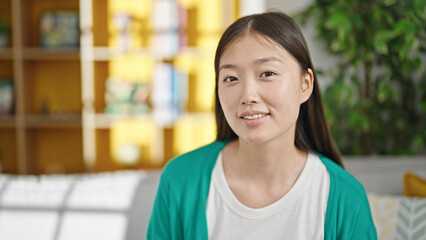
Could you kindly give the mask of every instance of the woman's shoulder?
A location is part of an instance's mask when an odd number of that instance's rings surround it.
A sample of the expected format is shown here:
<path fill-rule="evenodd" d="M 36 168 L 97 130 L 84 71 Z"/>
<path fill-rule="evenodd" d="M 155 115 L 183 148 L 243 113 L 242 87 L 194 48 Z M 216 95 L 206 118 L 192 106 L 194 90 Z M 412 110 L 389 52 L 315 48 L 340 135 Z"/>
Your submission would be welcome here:
<path fill-rule="evenodd" d="M 328 170 L 330 177 L 330 190 L 326 215 L 325 239 L 377 239 L 377 235 L 372 218 L 368 200 L 366 192 L 363 186 L 359 181 L 343 168 L 333 161 L 319 154 L 318 155 Z"/>
<path fill-rule="evenodd" d="M 354 197 L 359 196 L 364 197 L 366 193 L 364 188 L 362 184 L 353 176 L 343 168 L 335 162 L 328 158 L 320 154 L 317 154 L 323 163 L 325 165 L 330 176 L 330 182 L 338 193 L 342 194 L 346 196 L 350 196 Z"/>
<path fill-rule="evenodd" d="M 217 158 L 221 150 L 226 144 L 226 142 L 216 141 L 209 144 L 203 146 L 191 151 L 178 156 L 168 162 L 165 167 L 163 171 L 163 176 L 173 177 L 174 179 L 178 178 L 195 176 L 200 174 L 204 174 L 212 171 Z"/>

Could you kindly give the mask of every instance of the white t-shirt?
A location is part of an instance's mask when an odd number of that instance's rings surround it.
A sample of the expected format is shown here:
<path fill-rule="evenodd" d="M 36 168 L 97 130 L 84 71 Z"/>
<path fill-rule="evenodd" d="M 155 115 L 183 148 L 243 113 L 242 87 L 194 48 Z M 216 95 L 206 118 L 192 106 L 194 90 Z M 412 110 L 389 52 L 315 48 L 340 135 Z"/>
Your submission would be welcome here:
<path fill-rule="evenodd" d="M 327 169 L 317 155 L 312 154 L 308 154 L 308 158 L 304 168 L 297 181 L 288 193 L 276 202 L 268 206 L 256 209 L 247 207 L 239 202 L 232 192 L 226 180 L 223 169 L 222 160 L 222 156 L 220 153 L 213 170 L 209 193 L 207 201 L 207 219 L 209 239 L 231 240 L 240 239 L 248 240 L 253 239 L 295 239 L 299 240 L 304 239 L 324 239 L 324 225 L 329 191 L 330 179 Z"/>

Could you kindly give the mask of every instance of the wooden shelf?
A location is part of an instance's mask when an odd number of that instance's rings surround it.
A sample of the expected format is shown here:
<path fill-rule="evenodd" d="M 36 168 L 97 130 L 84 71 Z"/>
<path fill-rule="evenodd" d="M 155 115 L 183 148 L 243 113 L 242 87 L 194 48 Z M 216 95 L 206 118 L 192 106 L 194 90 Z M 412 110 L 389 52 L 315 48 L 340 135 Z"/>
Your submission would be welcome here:
<path fill-rule="evenodd" d="M 15 117 L 13 116 L 0 116 L 0 129 L 5 128 L 14 128 L 16 126 L 15 121 Z"/>
<path fill-rule="evenodd" d="M 39 48 L 24 48 L 23 51 L 23 59 L 26 60 L 79 60 L 80 58 L 80 53 L 78 49 L 70 50 L 50 50 Z"/>
<path fill-rule="evenodd" d="M 137 116 L 113 116 L 103 113 L 106 103 L 107 80 L 111 78 L 135 80 L 148 84 L 152 84 L 155 65 L 166 63 L 187 74 L 188 102 L 195 103 L 206 102 L 199 93 L 205 89 L 202 83 L 208 74 L 213 74 L 210 61 L 214 55 L 213 47 L 209 45 L 218 37 L 199 33 L 199 27 L 205 28 L 206 33 L 219 31 L 219 27 L 228 25 L 229 21 L 222 24 L 212 24 L 221 21 L 223 8 L 235 7 L 238 1 L 195 1 L 196 6 L 180 11 L 186 11 L 187 18 L 184 24 L 180 24 L 179 37 L 170 47 L 180 46 L 177 54 L 169 49 L 156 49 L 168 43 L 155 44 L 163 38 L 155 38 L 163 31 L 161 27 L 152 25 L 152 20 L 155 13 L 149 1 L 137 0 L 132 2 L 103 0 L 68 0 L 64 1 L 48 0 L 2 0 L 1 6 L 12 25 L 11 41 L 6 48 L 0 49 L 0 77 L 13 82 L 14 100 L 14 116 L 0 117 L 0 149 L 7 157 L 7 161 L 1 162 L 7 172 L 22 174 L 47 174 L 58 168 L 62 173 L 103 170 L 111 171 L 124 168 L 113 161 L 111 151 L 112 141 L 116 141 L 115 130 L 110 131 L 113 126 L 127 120 L 129 124 L 144 125 L 136 121 L 146 121 L 156 138 L 140 145 L 150 149 L 145 151 L 142 161 L 158 160 L 163 161 L 173 157 L 174 133 L 176 124 L 184 125 L 181 129 L 199 122 L 202 130 L 205 117 L 199 117 L 206 114 L 193 112 L 205 112 L 207 108 L 200 107 L 196 104 L 187 104 L 188 114 L 184 114 L 174 123 L 167 125 L 155 120 L 152 114 Z M 45 11 L 79 11 L 79 49 L 46 49 L 41 47 L 40 19 Z M 114 19 L 115 15 L 127 13 L 133 19 L 129 29 L 129 51 L 123 51 L 113 46 L 123 46 L 123 38 L 121 28 Z M 213 11 L 210 18 L 199 17 L 206 11 Z M 137 168 L 149 167 L 153 164 L 144 164 L 131 166 Z M 131 127 L 127 132 L 141 135 Z M 183 119 L 189 115 L 196 119 Z M 59 113 L 48 115 L 40 112 Z M 187 136 L 185 131 L 179 135 Z"/>
<path fill-rule="evenodd" d="M 4 49 L 0 49 L 0 60 L 12 60 L 13 52 L 12 54 L 12 49 L 10 48 L 2 48 Z"/>
<path fill-rule="evenodd" d="M 137 56 L 147 56 L 152 58 L 156 58 L 153 48 L 139 48 L 126 51 L 123 51 L 116 48 L 106 47 L 93 47 L 93 55 L 95 61 L 107 61 L 116 59 L 120 57 L 128 55 Z M 214 55 L 214 51 L 210 50 L 193 47 L 183 47 L 176 55 L 184 54 L 188 54 L 201 57 Z"/>
<path fill-rule="evenodd" d="M 82 120 L 81 115 L 73 114 L 62 114 L 60 115 L 31 115 L 26 117 L 26 124 L 27 128 L 81 128 L 82 124 L 81 122 Z"/>
<path fill-rule="evenodd" d="M 153 118 L 152 114 L 141 115 L 139 116 L 116 116 L 103 113 L 101 114 L 96 114 L 95 117 L 95 128 L 98 129 L 109 129 L 114 122 L 117 121 L 129 119 L 140 120 L 145 120 L 150 119 L 152 120 Z M 187 118 L 189 117 L 202 120 L 206 118 L 207 117 L 214 117 L 214 113 L 185 113 L 181 115 L 175 120 L 178 121 L 182 118 Z M 174 126 L 172 125 L 165 125 L 159 127 L 167 128 L 171 128 Z"/>
<path fill-rule="evenodd" d="M 115 59 L 125 55 L 129 55 L 146 56 L 154 57 L 153 50 L 150 48 L 142 48 L 134 49 L 127 51 L 122 51 L 116 48 L 104 47 L 95 47 L 94 46 L 93 51 L 94 60 L 99 61 L 107 61 Z"/>
<path fill-rule="evenodd" d="M 182 54 L 188 54 L 196 56 L 210 56 L 215 54 L 215 51 L 211 49 L 203 49 L 195 47 L 183 47 L 178 53 L 177 55 Z"/>
<path fill-rule="evenodd" d="M 96 114 L 95 119 L 95 128 L 98 129 L 109 129 L 114 122 L 117 121 L 128 119 L 138 119 L 143 120 L 152 119 L 152 115 L 150 114 L 138 116 L 114 116 L 106 114 Z"/>

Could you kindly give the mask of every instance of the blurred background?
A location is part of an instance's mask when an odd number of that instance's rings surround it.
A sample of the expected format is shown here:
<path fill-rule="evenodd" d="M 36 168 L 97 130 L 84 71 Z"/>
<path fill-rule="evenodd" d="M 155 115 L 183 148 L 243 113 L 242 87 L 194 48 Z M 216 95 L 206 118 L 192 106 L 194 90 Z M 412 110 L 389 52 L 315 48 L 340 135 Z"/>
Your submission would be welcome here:
<path fill-rule="evenodd" d="M 216 46 L 223 30 L 239 17 L 268 10 L 280 10 L 292 16 L 302 28 L 317 72 L 328 122 L 335 142 L 342 154 L 346 169 L 361 182 L 367 192 L 374 222 L 380 239 L 424 239 L 426 235 L 426 70 L 426 1 L 420 0 L 107 0 L 0 0 L 0 239 L 39 240 L 144 239 L 162 168 L 170 159 L 214 140 L 216 131 L 213 110 L 214 69 L 213 60 Z"/>
<path fill-rule="evenodd" d="M 213 141 L 216 132 L 213 111 L 214 72 L 213 61 L 215 49 L 223 30 L 239 17 L 268 10 L 281 10 L 294 17 L 301 26 L 309 46 L 322 90 L 327 116 L 335 142 L 344 155 L 412 155 L 425 156 L 426 129 L 425 20 L 425 1 L 342 1 L 308 0 L 298 1 L 244 0 L 0 0 L 0 158 L 1 172 L 19 174 L 46 174 L 99 172 L 129 169 L 158 169 L 175 156 Z"/>

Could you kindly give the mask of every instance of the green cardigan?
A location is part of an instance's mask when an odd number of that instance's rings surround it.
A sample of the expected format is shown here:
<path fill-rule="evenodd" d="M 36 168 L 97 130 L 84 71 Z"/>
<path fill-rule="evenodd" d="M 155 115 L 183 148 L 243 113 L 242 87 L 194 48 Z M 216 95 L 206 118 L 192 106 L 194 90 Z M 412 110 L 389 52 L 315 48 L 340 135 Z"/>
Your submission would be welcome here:
<path fill-rule="evenodd" d="M 208 233 L 206 215 L 206 204 L 209 191 L 211 176 L 215 163 L 220 152 L 227 143 L 217 141 L 193 151 L 180 156 L 168 163 L 162 174 L 148 228 L 147 239 L 155 240 L 170 239 L 195 239 L 199 240 L 208 239 Z M 355 178 L 334 162 L 323 156 L 319 156 L 330 174 L 330 188 L 325 220 L 324 239 L 353 239 L 360 240 L 377 239 L 377 234 L 374 226 L 366 193 L 363 187 Z"/>

